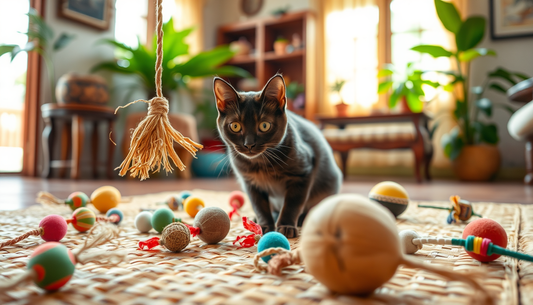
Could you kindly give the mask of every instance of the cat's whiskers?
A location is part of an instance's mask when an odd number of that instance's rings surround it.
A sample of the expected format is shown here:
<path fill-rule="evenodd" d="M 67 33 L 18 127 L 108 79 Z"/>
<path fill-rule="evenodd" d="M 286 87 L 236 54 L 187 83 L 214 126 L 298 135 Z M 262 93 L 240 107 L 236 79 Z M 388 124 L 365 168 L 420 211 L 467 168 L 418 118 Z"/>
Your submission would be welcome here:
<path fill-rule="evenodd" d="M 293 159 L 289 157 L 278 148 L 276 147 L 270 147 L 268 148 L 275 150 L 273 151 L 281 153 L 285 158 L 286 158 L 290 160 L 294 160 Z"/>
<path fill-rule="evenodd" d="M 272 163 L 271 161 L 270 163 L 270 161 L 267 154 L 265 154 L 263 153 L 267 151 L 266 150 L 260 155 L 262 156 L 264 160 L 268 161 L 274 171 L 275 171 L 275 169 Z"/>
<path fill-rule="evenodd" d="M 281 167 L 283 167 L 283 165 L 278 162 L 278 160 L 282 162 L 286 165 L 288 165 L 280 159 L 279 158 L 275 158 L 278 156 L 274 156 L 272 152 L 270 152 L 267 150 L 265 150 L 264 153 L 267 157 L 268 158 L 270 158 L 275 162 Z"/>

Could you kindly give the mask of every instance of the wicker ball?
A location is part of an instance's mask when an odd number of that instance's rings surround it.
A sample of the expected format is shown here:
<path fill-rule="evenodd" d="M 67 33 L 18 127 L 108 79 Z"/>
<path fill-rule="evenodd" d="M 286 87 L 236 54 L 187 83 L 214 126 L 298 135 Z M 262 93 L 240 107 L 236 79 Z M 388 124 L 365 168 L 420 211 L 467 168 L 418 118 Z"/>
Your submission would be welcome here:
<path fill-rule="evenodd" d="M 229 232 L 231 223 L 229 217 L 225 211 L 218 207 L 208 207 L 199 211 L 194 220 L 193 226 L 199 228 L 200 228 L 200 234 L 198 236 L 199 239 L 208 244 L 215 244 L 219 242 L 225 238 Z"/>
<path fill-rule="evenodd" d="M 190 232 L 188 228 L 182 223 L 172 223 L 167 225 L 163 231 L 160 241 L 160 244 L 165 247 L 169 250 L 173 252 L 179 252 L 185 248 L 190 242 Z"/>

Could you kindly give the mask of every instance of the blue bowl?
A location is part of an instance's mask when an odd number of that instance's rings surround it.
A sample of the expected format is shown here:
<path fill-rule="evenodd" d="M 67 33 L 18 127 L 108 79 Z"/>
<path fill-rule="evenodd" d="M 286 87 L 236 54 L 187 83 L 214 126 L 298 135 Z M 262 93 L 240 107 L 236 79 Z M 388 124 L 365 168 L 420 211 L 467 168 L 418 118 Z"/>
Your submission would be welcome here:
<path fill-rule="evenodd" d="M 197 152 L 197 159 L 194 159 L 191 165 L 193 173 L 197 177 L 212 178 L 223 177 L 227 176 L 230 170 L 229 160 L 227 160 L 225 153 L 213 152 Z"/>

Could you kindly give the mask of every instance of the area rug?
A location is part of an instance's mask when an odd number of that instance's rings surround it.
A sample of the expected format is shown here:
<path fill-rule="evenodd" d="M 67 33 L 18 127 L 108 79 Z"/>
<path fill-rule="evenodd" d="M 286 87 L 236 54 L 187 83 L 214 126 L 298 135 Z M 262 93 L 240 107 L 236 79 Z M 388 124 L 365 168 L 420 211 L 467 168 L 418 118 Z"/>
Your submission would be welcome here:
<path fill-rule="evenodd" d="M 472 304 L 476 297 L 475 292 L 462 282 L 449 281 L 426 271 L 400 267 L 393 278 L 369 296 L 362 297 L 333 294 L 306 272 L 303 265 L 292 266 L 285 269 L 283 276 L 279 277 L 254 271 L 253 263 L 256 247 L 239 249 L 232 244 L 237 235 L 247 234 L 240 220 L 234 219 L 229 235 L 219 245 L 206 245 L 197 238 L 192 238 L 190 245 L 182 253 L 173 253 L 160 248 L 150 251 L 137 250 L 137 242 L 157 234 L 141 234 L 134 228 L 133 219 L 140 209 L 162 207 L 156 204 L 181 191 L 131 197 L 130 203 L 123 203 L 118 207 L 126 214 L 121 226 L 120 247 L 128 253 L 128 262 L 115 266 L 92 263 L 78 266 L 70 282 L 57 292 L 45 293 L 32 283 L 24 285 L 0 295 L 0 304 L 174 304 L 178 302 L 185 304 L 420 304 Z M 479 281 L 491 293 L 498 304 L 533 304 L 533 266 L 526 262 L 519 262 L 515 259 L 504 257 L 488 264 L 482 264 L 469 257 L 463 249 L 455 246 L 426 246 L 414 256 L 428 264 L 437 265 L 460 272 L 485 271 L 487 275 Z M 499 222 L 507 231 L 509 240 L 508 249 L 533 253 L 533 207 L 514 204 L 500 204 L 479 202 L 473 204 L 476 212 Z M 426 204 L 448 206 L 448 202 L 411 202 L 408 209 L 397 221 L 399 230 L 412 229 L 424 235 L 460 237 L 465 224 L 449 225 L 445 223 L 447 211 L 418 208 L 416 204 Z M 0 240 L 10 239 L 37 227 L 41 218 L 52 213 L 70 217 L 72 211 L 66 206 L 34 206 L 24 210 L 0 212 Z M 38 237 L 31 237 L 13 246 L 0 249 L 0 282 L 10 279 L 24 272 L 32 249 L 44 242 Z M 191 190 L 194 195 L 203 198 L 207 206 L 217 206 L 229 211 L 228 198 L 230 192 L 217 192 L 202 190 Z M 70 248 L 80 247 L 87 234 L 79 233 L 69 226 L 68 234 L 61 242 Z M 241 214 L 245 216 L 254 216 L 250 203 L 246 202 Z M 180 210 L 176 215 L 186 221 L 193 220 Z M 114 251 L 115 245 L 103 245 L 98 248 Z M 292 239 L 291 248 L 298 248 L 298 239 Z"/>

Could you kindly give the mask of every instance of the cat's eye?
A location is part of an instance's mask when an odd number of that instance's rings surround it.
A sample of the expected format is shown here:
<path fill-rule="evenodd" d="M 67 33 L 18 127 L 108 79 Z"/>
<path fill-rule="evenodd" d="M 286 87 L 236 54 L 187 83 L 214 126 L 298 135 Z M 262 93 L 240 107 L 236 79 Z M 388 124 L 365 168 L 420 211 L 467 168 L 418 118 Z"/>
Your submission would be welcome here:
<path fill-rule="evenodd" d="M 242 128 L 240 123 L 236 122 L 232 122 L 231 124 L 230 122 L 230 127 L 231 131 L 235 132 L 236 133 L 241 131 L 241 127 Z"/>
<path fill-rule="evenodd" d="M 271 123 L 267 122 L 261 122 L 259 126 L 260 131 L 265 132 L 267 132 L 271 127 Z"/>

